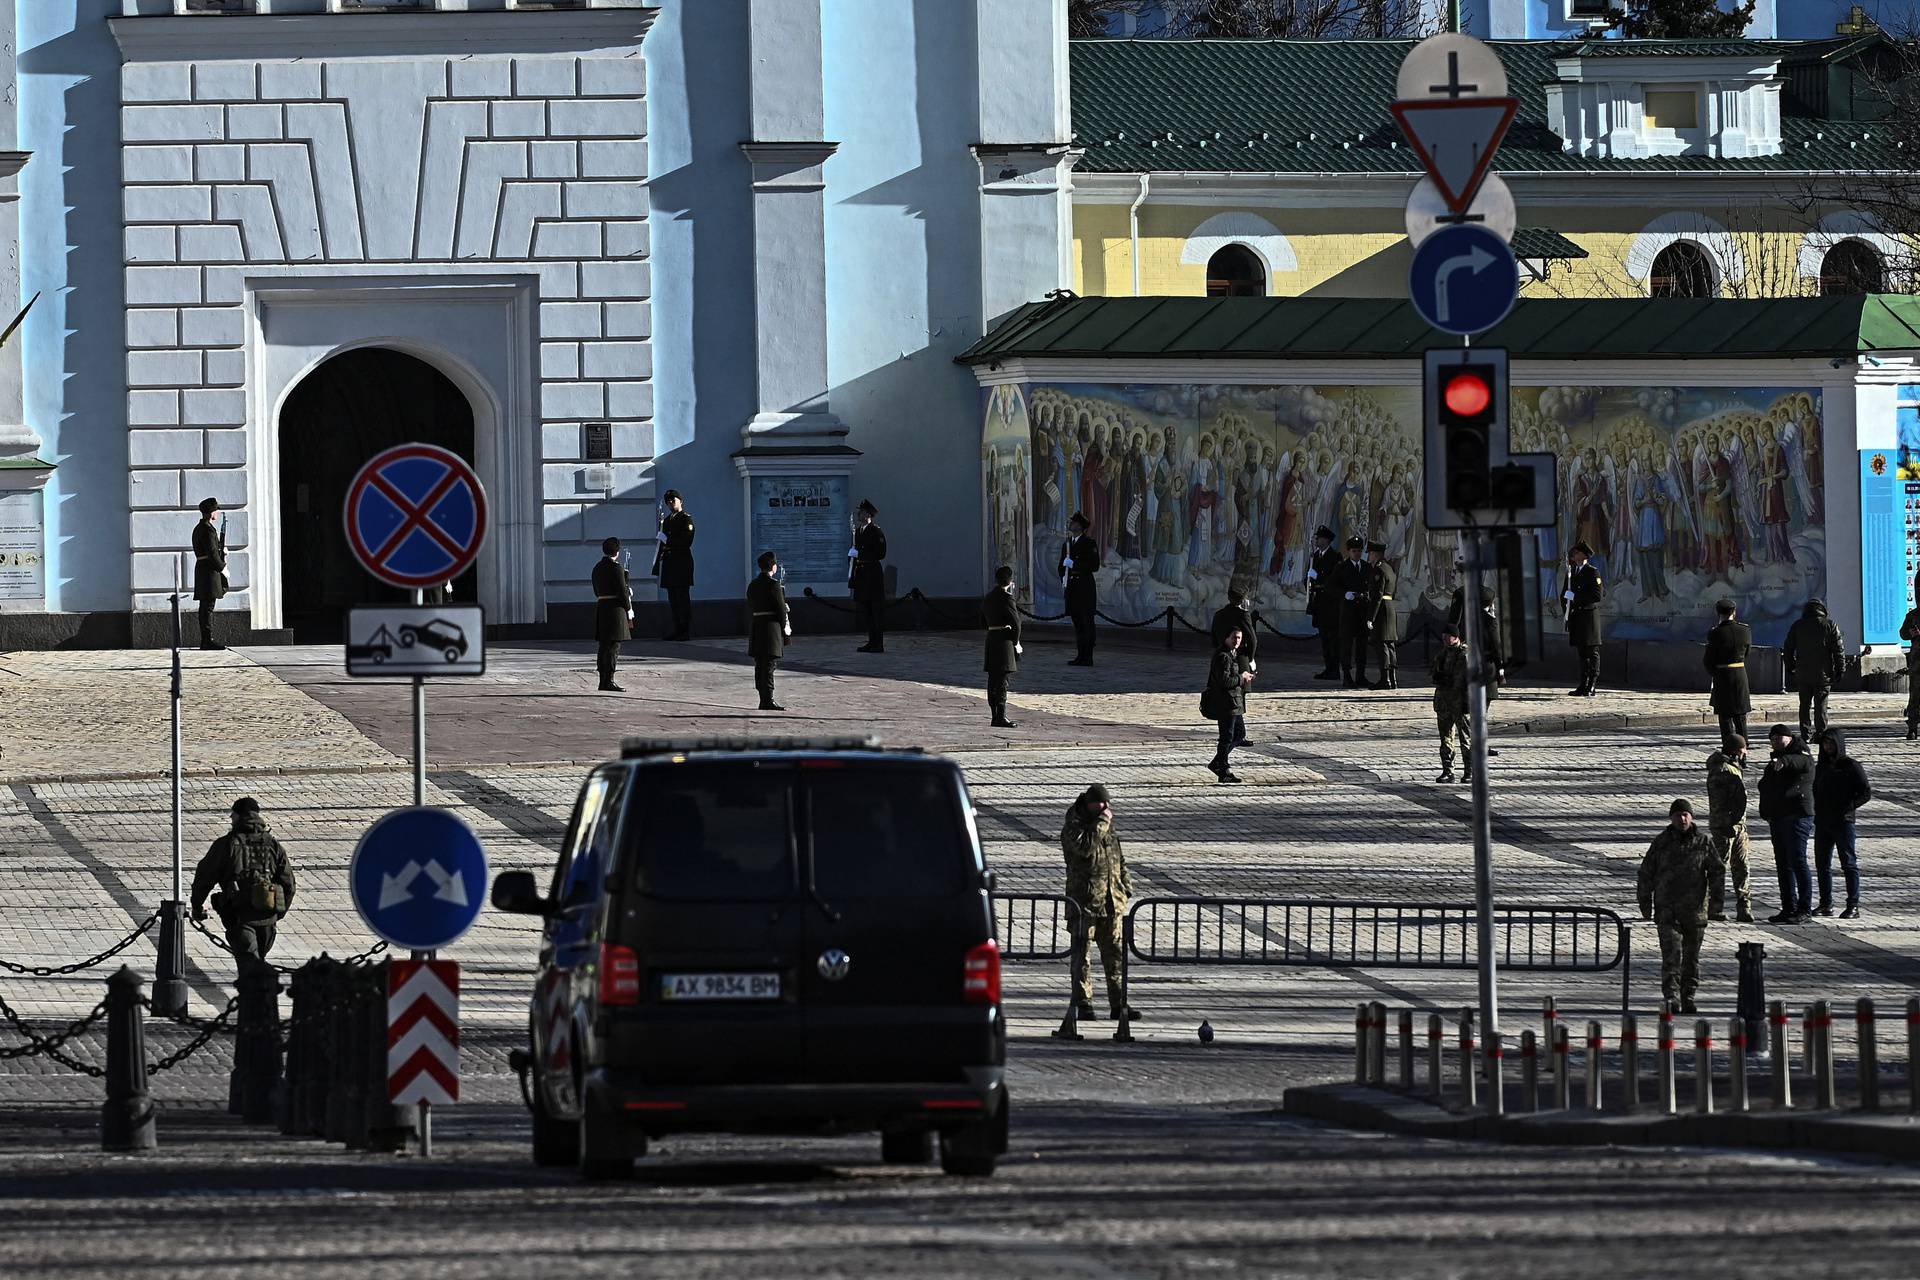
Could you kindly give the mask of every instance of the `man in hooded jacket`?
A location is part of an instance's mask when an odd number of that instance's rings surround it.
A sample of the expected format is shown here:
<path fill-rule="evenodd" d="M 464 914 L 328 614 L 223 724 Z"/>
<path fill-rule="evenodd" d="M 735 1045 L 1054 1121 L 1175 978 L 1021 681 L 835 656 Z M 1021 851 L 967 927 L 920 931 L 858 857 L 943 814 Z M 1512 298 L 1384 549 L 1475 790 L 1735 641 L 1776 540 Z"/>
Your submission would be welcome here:
<path fill-rule="evenodd" d="M 1863 766 L 1848 754 L 1844 734 L 1835 727 L 1822 733 L 1813 784 L 1815 827 L 1815 854 L 1819 901 L 1814 915 L 1832 916 L 1832 859 L 1837 846 L 1845 884 L 1846 902 L 1840 918 L 1851 919 L 1860 915 L 1860 887 L 1856 848 L 1855 811 L 1872 799 L 1872 790 Z"/>
<path fill-rule="evenodd" d="M 1813 828 L 1813 762 L 1800 739 L 1785 723 L 1773 725 L 1769 735 L 1773 750 L 1758 783 L 1760 817 L 1768 823 L 1780 889 L 1781 909 L 1768 923 L 1799 924 L 1811 918 L 1812 885 L 1806 845 Z"/>
<path fill-rule="evenodd" d="M 1799 694 L 1799 729 L 1802 742 L 1815 740 L 1826 728 L 1828 699 L 1833 684 L 1844 671 L 1845 657 L 1842 635 L 1829 616 L 1822 600 L 1815 598 L 1806 601 L 1802 616 L 1788 631 L 1781 650 L 1785 674 Z"/>

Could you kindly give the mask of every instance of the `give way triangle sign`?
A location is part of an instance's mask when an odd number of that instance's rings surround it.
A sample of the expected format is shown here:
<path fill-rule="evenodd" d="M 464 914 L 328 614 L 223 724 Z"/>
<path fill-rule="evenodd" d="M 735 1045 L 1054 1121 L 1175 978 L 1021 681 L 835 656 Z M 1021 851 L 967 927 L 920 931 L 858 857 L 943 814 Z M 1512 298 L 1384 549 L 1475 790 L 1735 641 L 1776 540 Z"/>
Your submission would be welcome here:
<path fill-rule="evenodd" d="M 1429 175 L 1453 213 L 1465 213 L 1487 174 L 1493 158 L 1517 112 L 1518 100 L 1510 97 L 1401 99 L 1389 107 Z"/>

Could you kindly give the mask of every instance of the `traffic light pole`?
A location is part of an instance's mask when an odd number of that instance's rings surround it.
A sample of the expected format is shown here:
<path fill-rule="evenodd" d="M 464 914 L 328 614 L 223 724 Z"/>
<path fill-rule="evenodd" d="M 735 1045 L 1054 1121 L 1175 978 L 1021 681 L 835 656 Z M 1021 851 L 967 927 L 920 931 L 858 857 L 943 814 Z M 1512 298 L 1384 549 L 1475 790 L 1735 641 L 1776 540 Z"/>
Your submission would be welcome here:
<path fill-rule="evenodd" d="M 1473 831 L 1477 926 L 1479 1006 L 1484 1038 L 1490 1044 L 1499 1028 L 1495 959 L 1494 904 L 1487 755 L 1487 690 L 1492 673 L 1486 658 L 1487 648 L 1482 607 L 1487 540 L 1479 528 L 1462 531 L 1467 577 L 1462 611 L 1469 654 L 1469 703 L 1470 707 Z"/>

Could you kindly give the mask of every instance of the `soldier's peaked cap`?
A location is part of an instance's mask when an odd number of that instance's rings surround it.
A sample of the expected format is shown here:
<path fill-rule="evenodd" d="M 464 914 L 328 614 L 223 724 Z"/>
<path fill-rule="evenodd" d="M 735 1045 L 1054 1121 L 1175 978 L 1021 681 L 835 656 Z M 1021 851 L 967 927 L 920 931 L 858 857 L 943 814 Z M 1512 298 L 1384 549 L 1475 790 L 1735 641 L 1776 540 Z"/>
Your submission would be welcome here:
<path fill-rule="evenodd" d="M 1345 546 L 1350 549 L 1362 547 L 1364 544 L 1363 539 L 1357 536 L 1350 536 L 1346 541 Z"/>
<path fill-rule="evenodd" d="M 1366 549 L 1370 552 L 1385 553 L 1387 549 L 1386 544 L 1376 541 L 1371 541 L 1367 543 Z"/>
<path fill-rule="evenodd" d="M 1077 523 L 1084 527 L 1090 527 L 1090 520 L 1081 512 L 1075 511 L 1069 519 L 1069 524 Z"/>
<path fill-rule="evenodd" d="M 1451 636 L 1458 637 L 1462 635 L 1462 630 L 1460 624 L 1450 622 L 1443 625 L 1440 633 L 1444 636 Z"/>
<path fill-rule="evenodd" d="M 1594 553 L 1592 548 L 1584 541 L 1576 541 L 1570 550 L 1591 558 Z"/>
<path fill-rule="evenodd" d="M 858 506 L 857 510 L 864 512 L 871 516 L 877 516 L 877 508 L 872 504 L 870 500 L 863 499 Z"/>
<path fill-rule="evenodd" d="M 1716 609 L 1721 612 L 1732 612 L 1737 610 L 1737 602 L 1729 597 L 1723 597 L 1716 601 Z"/>
<path fill-rule="evenodd" d="M 1331 542 L 1335 536 L 1333 530 L 1324 524 L 1317 527 L 1314 534 L 1314 538 L 1324 538 Z"/>

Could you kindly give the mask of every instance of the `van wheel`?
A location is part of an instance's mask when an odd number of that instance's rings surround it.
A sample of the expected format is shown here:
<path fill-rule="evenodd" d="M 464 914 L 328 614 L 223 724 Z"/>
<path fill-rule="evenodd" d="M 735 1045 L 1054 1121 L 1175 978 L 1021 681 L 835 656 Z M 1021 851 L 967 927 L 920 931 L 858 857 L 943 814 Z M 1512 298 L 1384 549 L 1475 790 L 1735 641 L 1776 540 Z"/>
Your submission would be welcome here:
<path fill-rule="evenodd" d="M 939 1142 L 941 1167 L 945 1174 L 960 1176 L 989 1176 L 994 1173 L 997 1157 L 997 1137 L 992 1120 L 980 1120 L 940 1134 Z"/>
<path fill-rule="evenodd" d="M 902 1165 L 925 1164 L 932 1159 L 932 1133 L 923 1131 L 883 1132 L 881 1145 L 882 1159 L 885 1164 Z"/>
<path fill-rule="evenodd" d="M 532 1152 L 534 1165 L 541 1167 L 563 1167 L 575 1164 L 579 1157 L 579 1129 L 577 1125 L 555 1119 L 547 1109 L 541 1086 L 536 1075 L 532 1082 Z"/>

